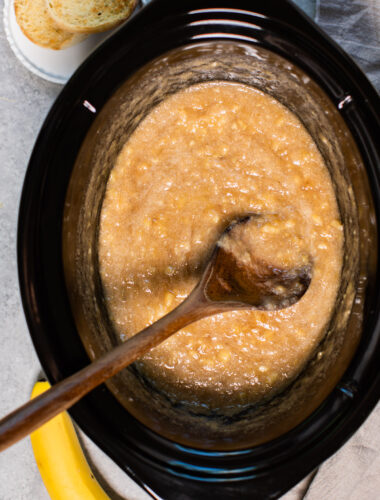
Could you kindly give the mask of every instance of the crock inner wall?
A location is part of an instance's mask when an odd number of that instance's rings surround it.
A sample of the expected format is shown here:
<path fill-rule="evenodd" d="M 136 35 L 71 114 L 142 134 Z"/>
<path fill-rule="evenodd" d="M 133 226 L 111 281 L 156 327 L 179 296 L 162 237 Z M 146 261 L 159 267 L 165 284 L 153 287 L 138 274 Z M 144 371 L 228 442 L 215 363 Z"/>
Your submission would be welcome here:
<path fill-rule="evenodd" d="M 133 365 L 108 382 L 108 387 L 123 406 L 140 421 L 160 434 L 183 444 L 212 449 L 236 449 L 265 442 L 285 433 L 307 417 L 333 389 L 351 360 L 361 333 L 362 311 L 370 241 L 368 237 L 368 186 L 364 167 L 354 142 L 337 109 L 313 80 L 288 61 L 265 49 L 232 42 L 210 42 L 178 48 L 142 68 L 126 81 L 100 111 L 83 144 L 74 167 L 66 200 L 63 230 L 63 257 L 67 287 L 79 335 L 91 359 L 95 359 L 120 342 L 113 329 L 106 310 L 98 268 L 97 245 L 100 212 L 109 174 L 120 150 L 132 132 L 152 108 L 172 93 L 196 83 L 214 80 L 236 81 L 256 87 L 276 98 L 298 116 L 313 138 L 323 156 L 332 178 L 344 227 L 345 238 L 344 259 L 341 284 L 331 322 L 321 344 L 298 378 L 280 395 L 259 405 L 242 409 L 223 408 L 216 412 L 189 412 L 185 404 L 171 400 L 156 391 Z"/>

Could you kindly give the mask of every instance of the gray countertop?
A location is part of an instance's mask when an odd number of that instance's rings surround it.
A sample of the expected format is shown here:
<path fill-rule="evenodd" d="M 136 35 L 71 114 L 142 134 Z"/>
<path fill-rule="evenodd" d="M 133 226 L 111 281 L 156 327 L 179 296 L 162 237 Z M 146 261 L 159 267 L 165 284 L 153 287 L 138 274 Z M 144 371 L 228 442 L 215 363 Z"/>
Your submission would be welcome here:
<path fill-rule="evenodd" d="M 0 38 L 0 183 L 0 358 L 0 417 L 28 400 L 33 385 L 41 371 L 27 328 L 21 304 L 18 286 L 16 251 L 16 236 L 18 208 L 24 175 L 32 148 L 41 125 L 51 105 L 62 88 L 58 85 L 46 82 L 28 72 L 16 59 L 10 49 L 1 25 Z M 0 455 L 0 500 L 48 500 L 48 495 L 41 480 L 33 455 L 29 439 L 25 439 Z M 145 493 L 86 437 L 82 436 L 83 442 L 94 468 L 95 473 L 114 499 L 141 500 L 151 498 Z M 286 499 L 302 498 L 302 492 L 307 484 L 306 480 L 286 496 Z M 309 12 L 314 12 L 310 0 L 302 0 Z M 377 416 L 379 422 L 379 410 Z"/>
<path fill-rule="evenodd" d="M 32 344 L 28 331 L 22 308 L 18 286 L 16 251 L 16 238 L 18 207 L 24 176 L 32 148 L 40 128 L 49 109 L 62 87 L 59 85 L 47 82 L 28 72 L 15 57 L 9 46 L 1 23 L 0 32 L 0 230 L 0 416 L 6 414 L 29 399 L 32 388 L 42 370 Z M 46 491 L 35 462 L 29 439 L 24 440 L 0 454 L 0 500 L 48 500 L 49 496 Z M 152 498 L 146 494 L 123 472 L 88 439 L 82 435 L 82 439 L 99 478 L 105 487 L 109 486 L 112 498 L 128 498 L 128 500 Z"/>

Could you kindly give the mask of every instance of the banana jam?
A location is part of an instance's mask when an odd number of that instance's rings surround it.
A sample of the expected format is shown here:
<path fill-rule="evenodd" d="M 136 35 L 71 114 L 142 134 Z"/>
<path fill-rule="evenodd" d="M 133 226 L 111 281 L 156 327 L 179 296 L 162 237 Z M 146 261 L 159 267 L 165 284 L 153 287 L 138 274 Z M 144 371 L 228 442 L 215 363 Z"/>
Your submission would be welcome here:
<path fill-rule="evenodd" d="M 317 147 L 297 117 L 278 101 L 256 89 L 237 83 L 213 82 L 192 86 L 171 96 L 154 108 L 133 133 L 123 148 L 110 175 L 101 213 L 99 240 L 100 273 L 110 318 L 121 340 L 125 340 L 169 312 L 186 298 L 199 280 L 204 265 L 220 234 L 232 219 L 245 213 L 276 214 L 262 226 L 258 250 L 290 266 L 296 254 L 312 260 L 313 278 L 307 291 L 300 301 L 288 308 L 276 311 L 239 310 L 216 315 L 199 321 L 181 330 L 137 362 L 138 368 L 155 387 L 173 400 L 213 408 L 223 405 L 246 405 L 278 393 L 298 375 L 322 338 L 331 315 L 339 285 L 342 262 L 343 229 L 330 176 Z"/>

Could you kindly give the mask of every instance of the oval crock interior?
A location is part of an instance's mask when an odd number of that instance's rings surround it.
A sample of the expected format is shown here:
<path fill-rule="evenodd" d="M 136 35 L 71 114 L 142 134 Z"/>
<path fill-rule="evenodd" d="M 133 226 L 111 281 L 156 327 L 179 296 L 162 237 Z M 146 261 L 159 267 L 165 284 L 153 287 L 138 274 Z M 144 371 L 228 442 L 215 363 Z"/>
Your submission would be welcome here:
<path fill-rule="evenodd" d="M 151 109 L 169 95 L 192 84 L 213 80 L 238 81 L 258 88 L 276 98 L 297 115 L 312 136 L 326 163 L 332 178 L 344 227 L 344 257 L 341 284 L 329 326 L 320 344 L 298 377 L 289 384 L 285 391 L 270 400 L 243 409 L 225 408 L 211 412 L 201 408 L 197 412 L 157 391 L 151 383 L 132 365 L 106 383 L 121 404 L 140 421 L 156 432 L 179 443 L 206 449 L 236 449 L 259 444 L 278 437 L 297 425 L 315 410 L 336 385 L 350 362 L 360 337 L 364 294 L 364 284 L 367 271 L 370 242 L 368 225 L 370 192 L 364 166 L 351 135 L 337 109 L 318 85 L 300 69 L 281 57 L 262 48 L 231 42 L 209 42 L 175 49 L 140 69 L 119 88 L 99 113 L 83 144 L 74 166 L 66 199 L 63 229 L 63 259 L 67 288 L 78 332 L 91 359 L 95 359 L 120 342 L 112 327 L 104 300 L 98 266 L 97 244 L 100 212 L 109 174 L 120 150 L 132 132 Z"/>

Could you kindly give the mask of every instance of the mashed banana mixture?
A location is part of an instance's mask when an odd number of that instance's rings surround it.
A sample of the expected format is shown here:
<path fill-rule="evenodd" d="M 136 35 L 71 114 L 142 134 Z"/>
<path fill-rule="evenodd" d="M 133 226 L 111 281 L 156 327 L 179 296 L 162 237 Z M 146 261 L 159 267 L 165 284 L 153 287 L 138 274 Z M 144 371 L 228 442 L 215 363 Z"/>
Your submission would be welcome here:
<path fill-rule="evenodd" d="M 311 138 L 298 119 L 278 101 L 256 89 L 236 83 L 215 82 L 195 85 L 173 95 L 157 106 L 140 124 L 123 148 L 110 175 L 101 214 L 99 245 L 100 272 L 110 317 L 121 339 L 125 340 L 170 311 L 186 298 L 198 281 L 204 264 L 220 234 L 231 219 L 244 213 L 275 214 L 261 229 L 266 237 L 260 240 L 260 251 L 269 253 L 285 265 L 301 253 L 311 259 L 313 266 L 313 279 L 307 292 L 298 303 L 286 309 L 269 312 L 247 310 L 228 312 L 204 319 L 185 328 L 146 355 L 138 363 L 139 369 L 160 390 L 173 400 L 213 408 L 223 405 L 249 404 L 278 392 L 298 374 L 317 346 L 329 321 L 339 285 L 342 260 L 343 233 L 331 180 L 321 156 Z"/>

